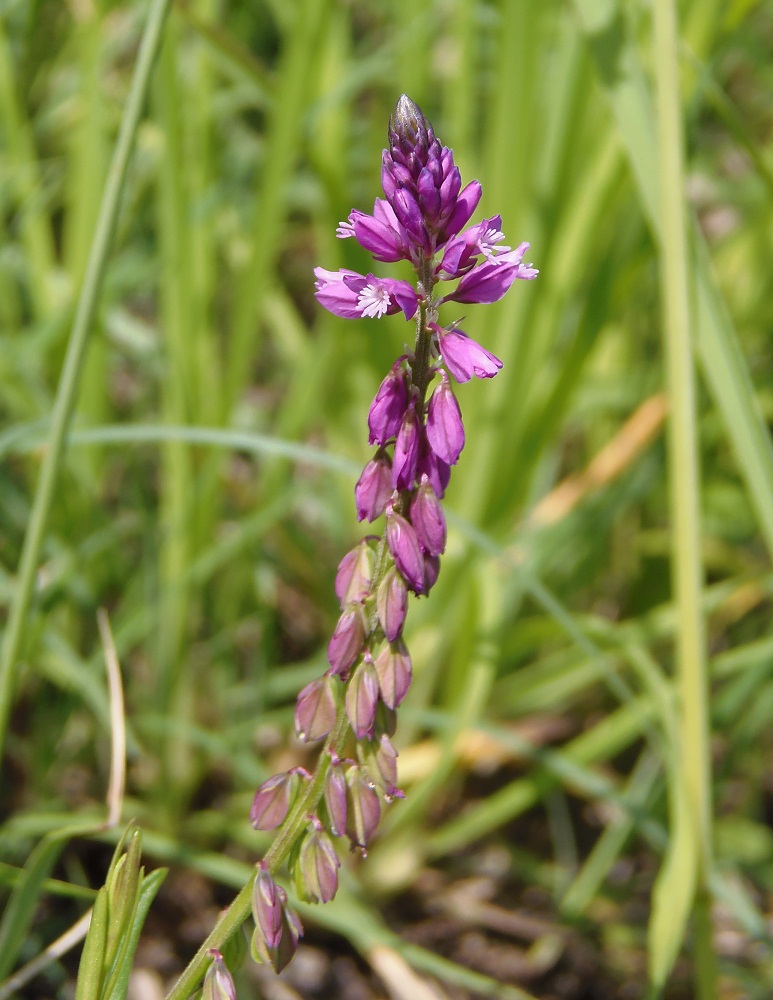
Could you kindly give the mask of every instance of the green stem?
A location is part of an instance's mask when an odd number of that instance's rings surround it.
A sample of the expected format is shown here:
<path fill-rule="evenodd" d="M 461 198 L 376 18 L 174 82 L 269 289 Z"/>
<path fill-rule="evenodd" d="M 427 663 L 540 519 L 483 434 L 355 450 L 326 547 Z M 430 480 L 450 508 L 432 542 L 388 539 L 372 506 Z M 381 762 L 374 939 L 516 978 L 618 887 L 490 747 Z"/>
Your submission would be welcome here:
<path fill-rule="evenodd" d="M 87 342 L 92 329 L 94 316 L 116 222 L 127 169 L 151 74 L 171 0 L 152 0 L 102 199 L 52 414 L 50 431 L 23 545 L 18 572 L 18 581 L 14 590 L 0 656 L 0 759 L 2 753 L 13 691 L 14 672 L 19 655 L 53 497 L 65 450 L 65 441 L 77 395 Z"/>
<path fill-rule="evenodd" d="M 305 792 L 293 806 L 263 860 L 273 875 L 285 860 L 307 823 L 309 814 L 314 813 L 323 793 L 325 779 L 331 764 L 331 752 L 341 750 L 348 736 L 349 726 L 345 710 L 342 705 L 338 711 L 336 723 L 319 757 L 313 778 Z M 199 986 L 211 961 L 207 951 L 214 948 L 219 950 L 244 922 L 250 914 L 252 893 L 255 878 L 255 873 L 238 894 L 212 930 L 167 996 L 166 1000 L 187 1000 Z"/>
<path fill-rule="evenodd" d="M 683 145 L 675 0 L 656 0 L 654 7 L 655 69 L 658 105 L 658 131 L 661 232 L 660 262 L 663 305 L 664 352 L 670 407 L 668 427 L 669 482 L 673 515 L 672 536 L 672 573 L 678 617 L 676 656 L 680 695 L 680 763 L 686 803 L 695 822 L 696 887 L 694 901 L 694 947 L 696 996 L 701 1000 L 715 1000 L 717 976 L 712 944 L 708 883 L 711 867 L 711 778 L 709 740 L 708 685 L 705 629 L 701 607 L 703 576 L 700 541 L 698 442 L 696 424 L 684 186 Z"/>
<path fill-rule="evenodd" d="M 437 281 L 433 274 L 433 258 L 423 259 L 417 269 L 417 274 L 424 297 L 420 300 L 417 321 L 417 330 L 412 371 L 412 380 L 418 390 L 419 398 L 417 413 L 422 414 L 427 390 L 430 380 L 430 354 L 431 336 L 427 325 L 437 319 L 437 305 L 432 298 L 433 289 Z"/>

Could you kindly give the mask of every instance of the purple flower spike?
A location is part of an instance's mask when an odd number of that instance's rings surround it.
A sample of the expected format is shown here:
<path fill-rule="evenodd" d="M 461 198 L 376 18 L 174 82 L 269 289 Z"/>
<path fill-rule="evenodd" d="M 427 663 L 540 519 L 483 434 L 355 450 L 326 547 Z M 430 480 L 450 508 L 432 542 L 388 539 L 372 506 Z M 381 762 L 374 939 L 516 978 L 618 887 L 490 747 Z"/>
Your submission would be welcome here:
<path fill-rule="evenodd" d="M 391 485 L 395 490 L 411 489 L 415 481 L 419 455 L 420 434 L 415 407 L 410 405 L 404 415 L 396 440 L 391 475 Z"/>
<path fill-rule="evenodd" d="M 336 712 L 336 702 L 333 690 L 333 680 L 328 674 L 321 678 L 313 681 L 304 687 L 297 698 L 295 710 L 295 729 L 299 739 L 305 742 L 312 742 L 327 736 L 335 724 Z"/>
<path fill-rule="evenodd" d="M 446 523 L 442 508 L 426 474 L 422 478 L 418 489 L 414 492 L 410 512 L 410 518 L 420 543 L 425 552 L 436 557 L 444 551 L 446 542 Z"/>
<path fill-rule="evenodd" d="M 343 836 L 346 830 L 347 807 L 346 802 L 346 783 L 340 760 L 335 756 L 332 761 L 325 779 L 324 790 L 324 798 L 329 820 L 329 828 L 334 836 Z"/>
<path fill-rule="evenodd" d="M 459 406 L 450 387 L 447 377 L 443 375 L 442 381 L 435 390 L 429 402 L 426 430 L 429 443 L 436 455 L 443 461 L 450 465 L 455 465 L 465 444 L 465 435 Z"/>
<path fill-rule="evenodd" d="M 458 383 L 468 382 L 473 375 L 481 379 L 494 377 L 504 365 L 499 359 L 461 331 L 444 331 L 432 324 L 438 335 L 442 359 L 451 374 Z"/>
<path fill-rule="evenodd" d="M 364 851 L 375 833 L 380 817 L 380 805 L 377 793 L 359 766 L 352 766 L 347 772 L 346 777 L 348 792 L 348 810 L 347 833 L 353 845 Z"/>
<path fill-rule="evenodd" d="M 399 432 L 408 404 L 408 393 L 405 373 L 402 368 L 402 357 L 395 364 L 382 382 L 370 408 L 368 419 L 370 433 L 369 444 L 384 445 Z"/>
<path fill-rule="evenodd" d="M 397 571 L 395 567 L 391 567 L 385 575 L 377 591 L 376 605 L 378 618 L 387 640 L 391 642 L 398 637 L 402 629 L 407 611 L 407 590 L 403 577 Z"/>
<path fill-rule="evenodd" d="M 328 660 L 333 674 L 343 674 L 355 663 L 362 649 L 366 633 L 366 627 L 362 607 L 358 605 L 349 605 L 340 616 L 328 646 Z"/>
<path fill-rule="evenodd" d="M 398 641 L 384 644 L 375 661 L 375 667 L 379 682 L 381 697 L 385 705 L 390 709 L 396 709 L 405 697 L 410 686 L 412 674 L 412 667 L 407 648 L 402 641 Z"/>
<path fill-rule="evenodd" d="M 371 658 L 367 656 L 354 672 L 347 685 L 345 700 L 346 712 L 357 740 L 372 736 L 375 721 L 379 692 L 378 678 Z"/>
<path fill-rule="evenodd" d="M 296 877 L 296 887 L 300 896 L 309 902 L 329 902 L 336 894 L 338 883 L 338 870 L 341 864 L 329 835 L 324 830 L 319 820 L 312 815 L 311 820 L 311 828 L 302 840 L 295 869 Z"/>
<path fill-rule="evenodd" d="M 398 570 L 404 578 L 408 586 L 416 593 L 422 593 L 424 589 L 424 564 L 420 545 L 414 529 L 406 519 L 388 508 L 386 530 L 387 542 Z"/>

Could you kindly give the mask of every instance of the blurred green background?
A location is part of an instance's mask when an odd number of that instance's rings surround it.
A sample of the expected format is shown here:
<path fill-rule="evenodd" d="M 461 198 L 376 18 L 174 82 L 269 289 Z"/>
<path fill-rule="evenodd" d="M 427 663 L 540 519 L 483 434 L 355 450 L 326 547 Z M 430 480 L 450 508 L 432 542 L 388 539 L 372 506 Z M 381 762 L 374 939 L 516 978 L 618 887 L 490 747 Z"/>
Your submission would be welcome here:
<path fill-rule="evenodd" d="M 416 676 L 397 731 L 406 801 L 392 807 L 366 863 L 351 861 L 340 900 L 305 915 L 312 955 L 340 955 L 373 990 L 376 944 L 442 983 L 448 997 L 507 996 L 639 998 L 650 978 L 665 997 L 695 997 L 689 916 L 693 882 L 680 864 L 661 866 L 671 844 L 690 845 L 679 818 L 681 714 L 674 686 L 673 642 L 683 623 L 671 597 L 673 499 L 668 490 L 658 253 L 662 243 L 653 80 L 658 67 L 649 5 L 602 0 L 529 4 L 515 0 L 193 0 L 172 5 L 125 183 L 112 245 L 18 660 L 0 791 L 0 891 L 5 897 L 34 846 L 47 832 L 103 815 L 110 726 L 97 608 L 108 609 L 125 682 L 130 767 L 123 816 L 143 826 L 146 863 L 173 866 L 147 933 L 163 944 L 164 958 L 142 960 L 161 982 L 177 973 L 269 841 L 246 821 L 256 783 L 306 756 L 291 734 L 293 694 L 324 669 L 326 643 L 338 611 L 332 586 L 337 562 L 359 536 L 351 490 L 368 453 L 366 411 L 381 378 L 414 331 L 399 318 L 344 323 L 314 301 L 312 267 L 374 269 L 365 252 L 334 234 L 352 207 L 372 210 L 389 115 L 402 91 L 420 104 L 463 172 L 484 185 L 478 218 L 500 213 L 509 245 L 528 239 L 539 279 L 515 287 L 499 305 L 468 308 L 464 329 L 506 362 L 496 380 L 459 387 L 468 440 L 447 497 L 451 535 L 437 588 L 411 608 L 406 634 Z M 773 456 L 766 423 L 773 411 L 771 243 L 773 216 L 773 8 L 753 0 L 693 0 L 680 5 L 681 120 L 685 129 L 691 296 L 695 319 L 702 556 L 709 659 L 712 785 L 714 996 L 765 999 L 773 990 L 773 775 L 771 771 Z M 0 603 L 10 605 L 68 338 L 148 4 L 99 0 L 2 0 L 0 29 Z M 32 958 L 85 909 L 49 883 L 37 888 L 28 932 L 7 965 Z M 67 884 L 100 886 L 110 849 L 76 839 L 64 847 L 54 873 Z M 27 987 L 29 997 L 66 996 L 74 960 L 64 959 Z M 329 979 L 294 973 L 297 996 L 348 996 Z M 421 934 L 442 913 L 449 931 Z M 380 274 L 410 277 L 398 267 L 375 265 Z M 464 950 L 473 930 L 484 943 Z"/>

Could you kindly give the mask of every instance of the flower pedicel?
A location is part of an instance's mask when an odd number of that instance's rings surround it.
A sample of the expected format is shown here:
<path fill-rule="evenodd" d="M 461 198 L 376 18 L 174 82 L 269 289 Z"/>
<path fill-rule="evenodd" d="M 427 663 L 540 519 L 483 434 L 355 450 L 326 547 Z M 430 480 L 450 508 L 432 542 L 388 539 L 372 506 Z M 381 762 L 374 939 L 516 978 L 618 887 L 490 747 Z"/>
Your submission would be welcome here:
<path fill-rule="evenodd" d="M 336 893 L 339 861 L 331 838 L 345 837 L 364 855 L 379 821 L 383 804 L 403 795 L 396 786 L 395 711 L 407 694 L 411 679 L 411 659 L 402 637 L 409 592 L 427 595 L 436 581 L 446 540 L 446 524 L 441 501 L 466 440 L 461 414 L 451 383 L 495 376 L 503 363 L 455 326 L 444 328 L 438 323 L 440 307 L 446 302 L 489 303 L 501 299 L 516 279 L 533 279 L 539 273 L 522 259 L 530 244 L 522 243 L 514 250 L 503 244 L 500 215 L 468 225 L 482 194 L 478 180 L 463 187 L 451 150 L 441 145 L 419 107 L 403 94 L 391 118 L 382 163 L 383 198 L 376 199 L 372 216 L 355 209 L 336 231 L 340 239 L 353 238 L 379 262 L 410 261 L 418 282 L 316 268 L 316 298 L 331 312 L 346 319 L 377 318 L 400 313 L 417 324 L 414 352 L 398 358 L 379 387 L 368 414 L 369 442 L 378 448 L 354 487 L 358 520 L 372 522 L 386 515 L 382 534 L 366 536 L 340 563 L 335 585 L 341 613 L 328 645 L 329 670 L 299 693 L 295 714 L 296 734 L 306 742 L 325 740 L 314 775 L 300 768 L 267 779 L 256 793 L 250 820 L 257 829 L 277 829 L 276 839 L 258 868 L 253 891 L 253 956 L 280 971 L 293 955 L 303 928 L 272 874 L 287 859 L 299 898 L 327 903 Z M 217 987 L 227 997 L 228 986 Z"/>

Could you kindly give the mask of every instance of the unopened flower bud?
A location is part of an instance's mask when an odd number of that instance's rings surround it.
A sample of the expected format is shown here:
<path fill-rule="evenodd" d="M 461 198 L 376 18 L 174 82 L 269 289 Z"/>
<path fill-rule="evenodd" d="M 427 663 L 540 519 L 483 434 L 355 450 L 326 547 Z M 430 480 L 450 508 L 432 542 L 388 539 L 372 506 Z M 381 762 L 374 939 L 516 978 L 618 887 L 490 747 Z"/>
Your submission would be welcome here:
<path fill-rule="evenodd" d="M 376 720 L 374 728 L 374 734 L 378 736 L 385 734 L 391 737 L 395 735 L 397 728 L 397 711 L 387 706 L 381 698 L 378 704 Z"/>
<path fill-rule="evenodd" d="M 425 553 L 424 560 L 425 573 L 424 580 L 425 592 L 427 595 L 436 582 L 439 574 L 440 561 L 438 556 Z"/>
<path fill-rule="evenodd" d="M 351 726 L 358 740 L 372 735 L 379 693 L 379 682 L 373 662 L 370 656 L 366 655 L 361 664 L 356 668 L 347 684 L 345 699 L 346 710 Z"/>
<path fill-rule="evenodd" d="M 348 604 L 362 602 L 369 595 L 375 562 L 374 552 L 369 543 L 370 539 L 365 537 L 356 547 L 346 554 L 339 564 L 335 582 L 335 591 L 342 609 Z"/>
<path fill-rule="evenodd" d="M 366 520 L 372 522 L 382 515 L 393 492 L 390 464 L 387 455 L 381 454 L 369 462 L 365 467 L 355 487 L 355 498 L 358 520 Z"/>
<path fill-rule="evenodd" d="M 412 667 L 408 651 L 401 639 L 395 642 L 384 643 L 374 663 L 375 668 L 378 679 L 381 698 L 385 705 L 390 709 L 397 708 L 406 695 L 411 683 Z"/>
<path fill-rule="evenodd" d="M 215 949 L 210 949 L 208 953 L 213 960 L 205 975 L 201 1000 L 236 1000 L 235 986 L 231 975 L 220 952 Z"/>
<path fill-rule="evenodd" d="M 252 939 L 251 953 L 255 961 L 270 964 L 278 974 L 287 965 L 295 953 L 299 939 L 303 933 L 302 925 L 297 915 L 288 905 L 286 892 L 273 881 L 263 862 L 261 862 L 253 891 L 252 908 L 256 929 Z"/>
<path fill-rule="evenodd" d="M 334 836 L 343 836 L 346 830 L 347 803 L 346 782 L 341 762 L 335 755 L 325 777 L 324 790 L 324 799 L 329 821 L 328 827 Z"/>
<path fill-rule="evenodd" d="M 401 631 L 404 623 L 407 611 L 407 589 L 403 578 L 394 566 L 387 571 L 377 591 L 376 605 L 378 618 L 385 635 L 390 642 L 397 638 Z"/>
<path fill-rule="evenodd" d="M 438 334 L 442 359 L 451 374 L 457 382 L 462 383 L 470 380 L 473 375 L 479 378 L 490 378 L 496 375 L 503 365 L 502 361 L 484 348 L 461 331 L 445 331 L 433 324 L 434 328 Z"/>
<path fill-rule="evenodd" d="M 414 154 L 420 163 L 425 162 L 429 145 L 431 138 L 429 132 L 429 124 L 420 107 L 403 93 L 399 99 L 389 121 L 388 134 L 391 153 L 402 158 Z"/>
<path fill-rule="evenodd" d="M 429 402 L 426 427 L 427 438 L 431 447 L 439 458 L 450 465 L 455 465 L 465 444 L 465 434 L 458 403 L 452 392 L 447 378 L 445 374 L 435 390 Z"/>
<path fill-rule="evenodd" d="M 377 827 L 380 816 L 380 803 L 375 789 L 360 767 L 354 766 L 347 771 L 346 777 L 348 793 L 347 833 L 353 845 L 362 849 L 366 849 Z"/>
<path fill-rule="evenodd" d="M 426 475 L 437 497 L 442 498 L 450 480 L 451 466 L 440 458 L 430 445 L 425 431 L 422 437 L 419 460 L 417 471 L 417 476 Z"/>
<path fill-rule="evenodd" d="M 415 481 L 419 455 L 420 429 L 416 414 L 415 406 L 411 404 L 405 412 L 395 444 L 391 475 L 391 485 L 395 490 L 411 489 Z"/>
<path fill-rule="evenodd" d="M 282 933 L 282 921 L 283 911 L 282 900 L 279 888 L 264 863 L 260 862 L 254 884 L 252 898 L 252 911 L 255 922 L 267 947 L 273 949 L 278 947 Z"/>
<path fill-rule="evenodd" d="M 357 756 L 371 778 L 386 796 L 395 797 L 399 793 L 396 787 L 397 779 L 397 766 L 396 761 L 398 754 L 387 734 L 382 734 L 378 740 L 360 741 L 357 746 Z"/>
<path fill-rule="evenodd" d="M 297 736 L 305 742 L 312 742 L 327 736 L 335 724 L 336 712 L 336 701 L 333 689 L 333 678 L 327 674 L 311 682 L 302 689 L 296 701 L 295 716 L 295 727 Z"/>
<path fill-rule="evenodd" d="M 250 822 L 255 829 L 262 830 L 271 830 L 280 825 L 286 817 L 292 796 L 297 788 L 299 777 L 298 773 L 286 772 L 274 775 L 262 783 L 257 790 L 250 814 Z"/>
<path fill-rule="evenodd" d="M 411 522 L 423 549 L 432 556 L 436 556 L 444 551 L 446 542 L 446 520 L 438 498 L 430 483 L 428 476 L 425 474 L 413 496 L 410 511 Z"/>
<path fill-rule="evenodd" d="M 308 902 L 329 902 L 336 894 L 338 883 L 337 873 L 340 866 L 340 861 L 330 838 L 317 818 L 313 815 L 310 819 L 310 827 L 302 839 L 296 855 L 291 862 L 296 890 L 300 898 Z"/>
<path fill-rule="evenodd" d="M 370 434 L 369 443 L 383 445 L 398 434 L 408 403 L 408 393 L 405 374 L 401 367 L 401 358 L 392 368 L 382 382 L 371 405 L 368 416 Z"/>
<path fill-rule="evenodd" d="M 402 575 L 410 589 L 418 594 L 424 592 L 424 567 L 423 556 L 419 542 L 413 527 L 406 518 L 387 508 L 386 533 L 387 543 L 398 570 Z"/>
<path fill-rule="evenodd" d="M 353 604 L 347 607 L 340 616 L 328 646 L 328 659 L 333 674 L 344 674 L 355 662 L 361 653 L 366 634 L 366 628 L 364 616 L 361 605 Z"/>

